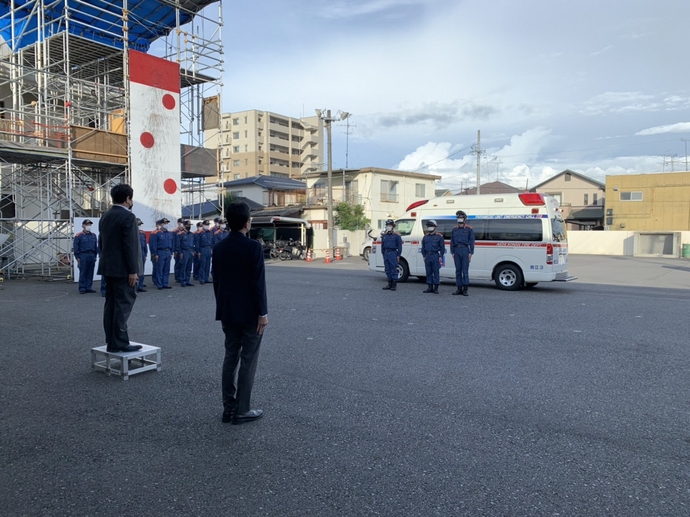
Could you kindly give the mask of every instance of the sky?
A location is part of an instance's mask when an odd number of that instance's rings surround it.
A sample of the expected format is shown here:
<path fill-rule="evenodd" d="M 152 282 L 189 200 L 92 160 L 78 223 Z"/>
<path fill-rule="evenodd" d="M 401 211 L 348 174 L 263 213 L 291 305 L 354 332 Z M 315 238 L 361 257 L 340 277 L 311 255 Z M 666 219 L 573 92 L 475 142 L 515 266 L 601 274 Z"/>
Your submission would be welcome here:
<path fill-rule="evenodd" d="M 351 113 L 349 120 L 333 123 L 333 168 L 382 167 L 442 175 L 438 187 L 455 191 L 477 185 L 477 131 L 481 131 L 481 183 L 499 180 L 517 187 L 531 187 L 568 168 L 604 183 L 606 175 L 686 170 L 686 149 L 690 134 L 690 75 L 684 26 L 690 18 L 690 2 L 675 0 L 581 0 L 574 2 L 559 0 L 267 0 L 251 2 L 223 2 L 225 60 L 223 106 L 225 112 L 259 109 L 295 117 L 314 115 L 317 108 Z"/>

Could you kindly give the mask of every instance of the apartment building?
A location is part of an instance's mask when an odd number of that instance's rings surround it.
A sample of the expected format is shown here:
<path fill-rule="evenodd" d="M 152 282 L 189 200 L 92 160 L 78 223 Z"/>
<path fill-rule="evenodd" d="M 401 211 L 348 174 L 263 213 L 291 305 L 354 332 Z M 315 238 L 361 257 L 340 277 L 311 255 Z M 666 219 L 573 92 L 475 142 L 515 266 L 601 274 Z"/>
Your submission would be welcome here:
<path fill-rule="evenodd" d="M 221 181 L 232 181 L 261 175 L 288 178 L 298 177 L 305 173 L 322 169 L 324 161 L 323 122 L 319 117 L 294 118 L 266 111 L 250 110 L 223 114 L 220 131 L 212 130 L 206 132 L 206 147 L 220 149 L 220 168 L 222 176 Z"/>

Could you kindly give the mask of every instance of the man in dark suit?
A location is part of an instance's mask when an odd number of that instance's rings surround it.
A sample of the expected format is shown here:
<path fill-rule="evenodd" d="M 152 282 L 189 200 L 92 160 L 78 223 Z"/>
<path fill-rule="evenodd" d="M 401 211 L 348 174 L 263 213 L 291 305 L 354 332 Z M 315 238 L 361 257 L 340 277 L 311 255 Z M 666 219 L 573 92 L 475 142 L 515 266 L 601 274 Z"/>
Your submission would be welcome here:
<path fill-rule="evenodd" d="M 264 330 L 268 323 L 263 249 L 260 243 L 247 237 L 251 224 L 249 205 L 241 203 L 230 203 L 226 209 L 226 217 L 230 230 L 230 234 L 213 248 L 213 280 L 216 303 L 216 320 L 221 321 L 225 337 L 225 356 L 222 375 L 222 390 L 224 410 L 222 421 L 239 424 L 252 421 L 263 417 L 263 410 L 250 408 L 250 400 L 258 359 L 260 344 Z"/>
<path fill-rule="evenodd" d="M 127 329 L 127 322 L 137 295 L 138 276 L 143 273 L 137 219 L 131 211 L 133 204 L 133 190 L 128 184 L 121 184 L 111 188 L 112 208 L 104 214 L 99 223 L 100 257 L 98 273 L 106 278 L 106 296 L 103 321 L 108 352 L 130 352 L 139 350 L 142 346 L 130 344 Z"/>

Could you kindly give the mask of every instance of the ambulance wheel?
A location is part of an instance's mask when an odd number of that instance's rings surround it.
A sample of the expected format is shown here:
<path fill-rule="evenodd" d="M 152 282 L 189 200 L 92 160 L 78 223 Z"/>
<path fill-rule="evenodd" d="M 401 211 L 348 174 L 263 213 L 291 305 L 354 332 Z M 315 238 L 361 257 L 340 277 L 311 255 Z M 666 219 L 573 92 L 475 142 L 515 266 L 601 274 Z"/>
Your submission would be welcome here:
<path fill-rule="evenodd" d="M 523 285 L 523 277 L 521 269 L 513 264 L 501 264 L 495 269 L 494 276 L 494 280 L 498 288 L 504 290 L 517 290 Z"/>
<path fill-rule="evenodd" d="M 403 283 L 407 281 L 409 277 L 409 268 L 405 260 L 401 259 L 397 266 L 398 276 L 398 282 Z"/>
<path fill-rule="evenodd" d="M 366 247 L 363 251 L 363 253 L 362 255 L 364 260 L 368 262 L 369 260 L 370 253 L 371 249 L 370 247 Z"/>

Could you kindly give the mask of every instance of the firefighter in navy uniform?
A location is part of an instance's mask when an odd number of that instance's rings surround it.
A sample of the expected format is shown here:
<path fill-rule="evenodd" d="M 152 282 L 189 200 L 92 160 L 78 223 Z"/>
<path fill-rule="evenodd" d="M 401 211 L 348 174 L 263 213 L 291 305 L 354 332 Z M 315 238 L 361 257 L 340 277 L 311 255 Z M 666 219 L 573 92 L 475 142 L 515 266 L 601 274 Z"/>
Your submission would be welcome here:
<path fill-rule="evenodd" d="M 443 235 L 436 232 L 437 224 L 435 220 L 430 220 L 426 223 L 427 235 L 423 237 L 421 250 L 425 265 L 426 273 L 427 289 L 422 293 L 430 293 L 439 294 L 438 290 L 440 282 L 439 272 L 442 265 L 445 252 L 445 241 Z"/>
<path fill-rule="evenodd" d="M 202 230 L 198 235 L 195 242 L 195 251 L 199 259 L 199 284 L 202 285 L 206 283 L 210 283 L 209 279 L 212 254 L 212 250 L 214 245 L 214 236 L 210 229 L 210 224 L 208 220 L 204 220 L 202 223 Z"/>
<path fill-rule="evenodd" d="M 399 258 L 402 252 L 402 239 L 400 235 L 394 232 L 395 222 L 391 219 L 386 220 L 386 229 L 381 238 L 382 243 L 381 247 L 383 256 L 386 275 L 389 283 L 381 289 L 395 291 L 397 286 L 398 274 L 398 268 Z"/>
<path fill-rule="evenodd" d="M 469 272 L 469 267 L 474 250 L 475 244 L 475 233 L 471 226 L 466 224 L 467 214 L 462 210 L 456 212 L 457 220 L 457 226 L 452 230 L 451 239 L 450 250 L 454 260 L 456 272 L 456 282 L 457 290 L 451 295 L 459 295 L 468 296 Z"/>
<path fill-rule="evenodd" d="M 137 218 L 137 222 L 139 229 L 139 235 L 141 251 L 142 267 L 142 273 L 139 277 L 138 283 L 137 292 L 148 292 L 145 288 L 144 279 L 145 264 L 148 253 L 146 234 L 144 230 L 142 230 L 143 222 L 141 219 Z"/>
<path fill-rule="evenodd" d="M 174 250 L 178 248 L 177 240 L 180 234 L 184 232 L 184 218 L 177 218 L 177 227 L 172 230 L 173 236 L 173 248 Z M 173 252 L 173 257 L 175 262 L 174 269 L 174 276 L 175 282 L 181 283 L 181 277 L 182 261 L 178 256 L 177 252 Z"/>
<path fill-rule="evenodd" d="M 74 255 L 77 260 L 79 271 L 79 290 L 80 294 L 91 293 L 97 292 L 92 289 L 95 265 L 99 250 L 97 236 L 91 230 L 93 222 L 86 218 L 82 224 L 83 231 L 76 234 L 74 241 Z"/>
<path fill-rule="evenodd" d="M 181 287 L 194 286 L 191 282 L 191 274 L 193 262 L 195 239 L 195 235 L 191 232 L 192 224 L 189 220 L 183 222 L 183 226 L 184 230 L 178 234 L 176 251 L 182 265 L 180 273 L 181 283 Z"/>

